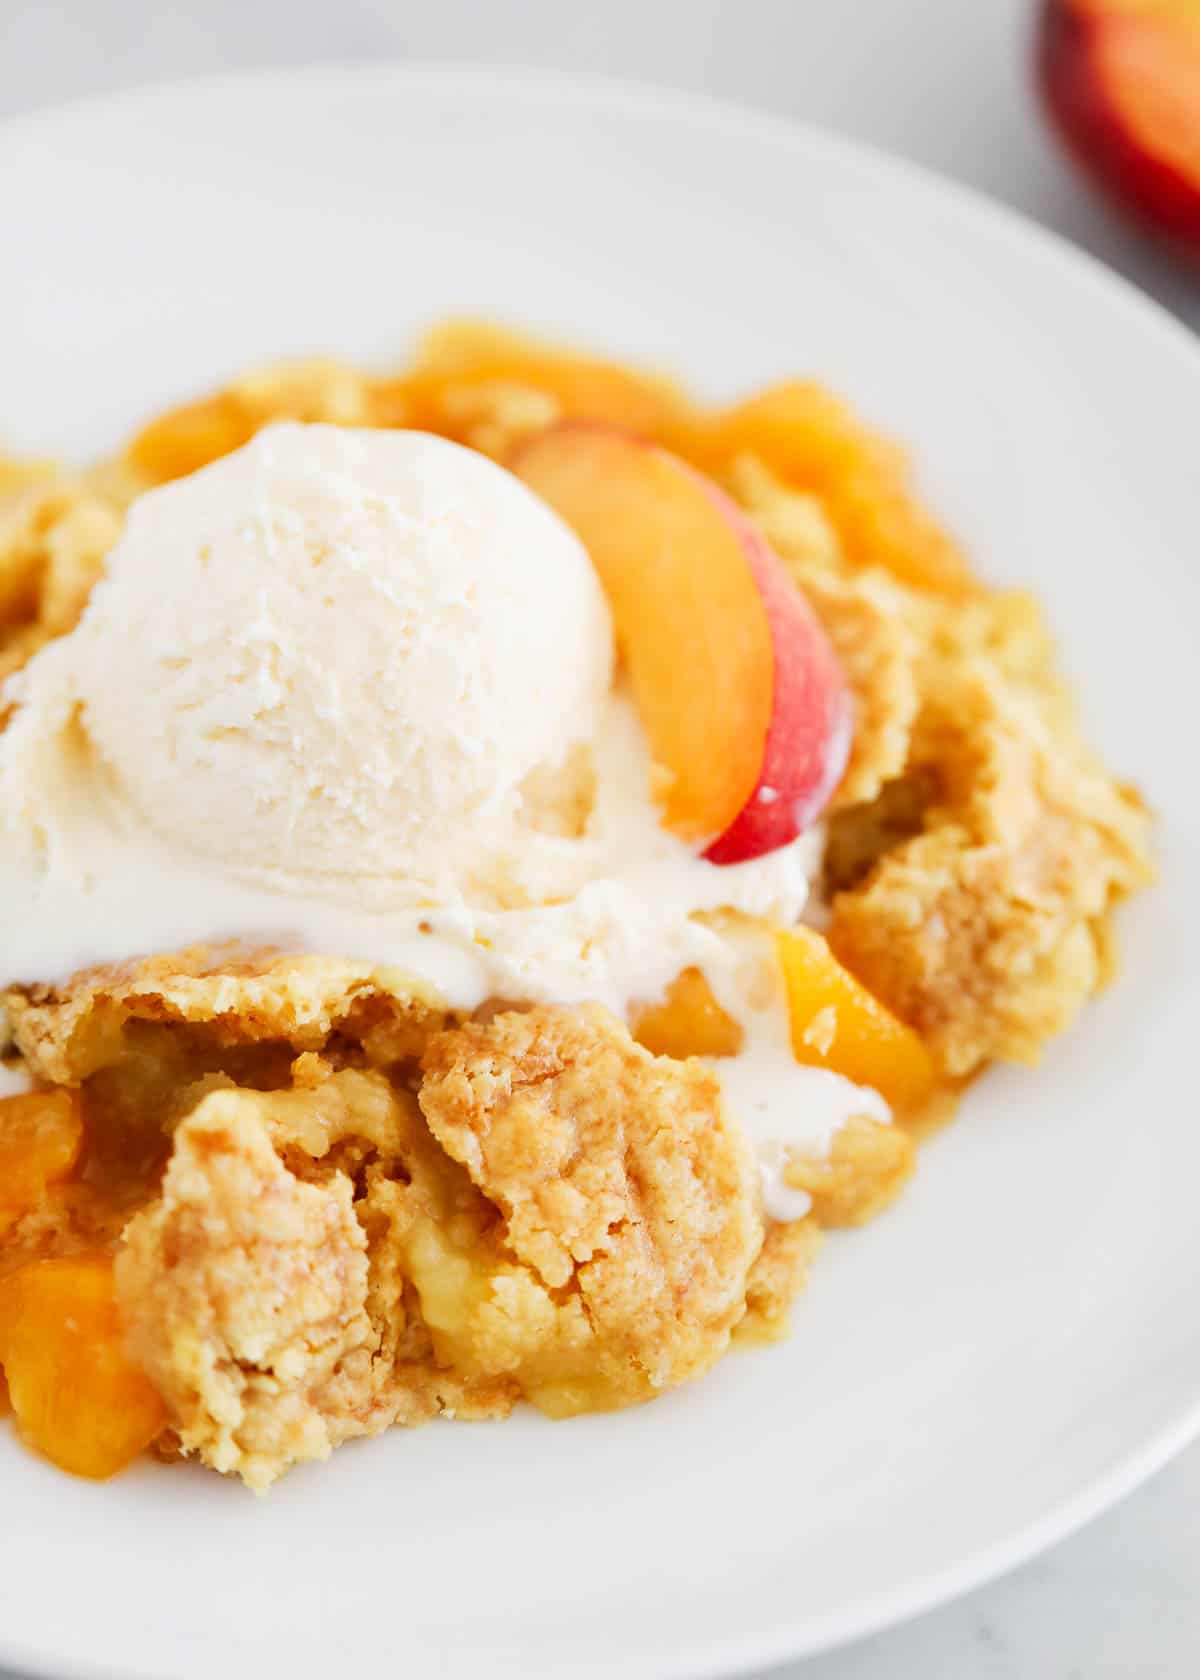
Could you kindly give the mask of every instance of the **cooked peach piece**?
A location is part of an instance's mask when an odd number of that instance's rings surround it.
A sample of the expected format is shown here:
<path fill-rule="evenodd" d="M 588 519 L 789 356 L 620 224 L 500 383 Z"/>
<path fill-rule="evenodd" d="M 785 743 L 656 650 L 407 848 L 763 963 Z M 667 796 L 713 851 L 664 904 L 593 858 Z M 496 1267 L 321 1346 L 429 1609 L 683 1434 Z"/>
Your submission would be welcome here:
<path fill-rule="evenodd" d="M 75 1257 L 38 1261 L 0 1280 L 0 1356 L 17 1425 L 24 1440 L 59 1467 L 90 1479 L 105 1479 L 125 1467 L 153 1441 L 167 1422 L 163 1403 L 145 1375 L 125 1354 L 113 1287 L 112 1264 L 108 1257 Z"/>
<path fill-rule="evenodd" d="M 696 434 L 697 458 L 707 471 L 722 474 L 739 455 L 754 455 L 788 486 L 819 496 L 852 564 L 886 568 L 907 584 L 956 594 L 973 588 L 968 562 L 949 536 L 923 509 L 910 490 L 907 462 L 903 452 L 863 426 L 840 400 L 815 383 L 793 380 L 775 385 L 713 416 Z"/>
<path fill-rule="evenodd" d="M 685 398 L 669 380 L 597 358 L 564 351 L 510 331 L 481 322 L 450 321 L 429 334 L 419 348 L 414 369 L 395 382 L 407 400 L 407 424 L 444 430 L 446 393 L 452 391 L 460 397 L 468 387 L 526 386 L 548 395 L 557 405 L 559 418 L 608 424 L 653 437 L 674 436 L 691 410 Z"/>
<path fill-rule="evenodd" d="M 721 864 L 743 861 L 788 843 L 817 816 L 843 771 L 851 733 L 846 684 L 822 627 L 760 534 L 721 491 L 681 459 L 654 445 L 607 427 L 569 424 L 546 429 L 517 453 L 512 469 L 575 530 L 592 557 L 612 607 L 618 642 L 655 761 L 669 776 L 663 798 L 666 825 L 689 842 L 709 842 L 708 858 Z"/>
<path fill-rule="evenodd" d="M 79 1160 L 84 1138 L 82 1100 L 77 1092 L 66 1090 L 28 1092 L 0 1099 L 0 1226 L 6 1214 L 19 1214 L 36 1205 L 46 1186 L 69 1177 Z"/>
<path fill-rule="evenodd" d="M 693 967 L 677 975 L 661 1002 L 644 1008 L 637 1014 L 633 1028 L 634 1038 L 651 1053 L 681 1060 L 690 1057 L 729 1057 L 737 1054 L 742 1047 L 743 1035 L 741 1027 L 718 1003 L 703 973 Z"/>
<path fill-rule="evenodd" d="M 156 483 L 163 483 L 189 474 L 242 446 L 253 436 L 256 426 L 255 418 L 229 393 L 220 393 L 169 410 L 147 425 L 130 443 L 127 454 L 135 469 Z"/>
<path fill-rule="evenodd" d="M 917 1109 L 934 1092 L 935 1072 L 931 1056 L 919 1036 L 896 1017 L 836 960 L 824 938 L 812 929 L 800 926 L 777 932 L 778 949 L 787 991 L 793 1054 L 802 1063 L 827 1068 L 878 1092 L 901 1113 Z"/>

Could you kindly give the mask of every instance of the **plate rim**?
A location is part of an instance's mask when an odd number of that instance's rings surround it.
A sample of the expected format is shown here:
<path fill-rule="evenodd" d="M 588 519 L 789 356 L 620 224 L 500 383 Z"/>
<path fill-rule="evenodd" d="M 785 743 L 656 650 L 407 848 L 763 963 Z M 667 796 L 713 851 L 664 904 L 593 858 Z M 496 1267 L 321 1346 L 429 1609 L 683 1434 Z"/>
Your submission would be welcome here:
<path fill-rule="evenodd" d="M 761 136 L 797 140 L 850 164 L 882 171 L 955 202 L 966 211 L 1040 247 L 1044 255 L 1142 314 L 1147 324 L 1173 338 L 1176 348 L 1193 358 L 1200 376 L 1200 336 L 1157 300 L 1101 258 L 1033 216 L 927 164 L 827 126 L 717 95 L 632 76 L 525 65 L 497 65 L 469 58 L 357 59 L 353 57 L 320 63 L 269 66 L 169 77 L 71 98 L 0 117 L 0 153 L 12 141 L 35 136 L 37 128 L 88 117 L 101 118 L 124 107 L 169 103 L 176 99 L 305 82 L 411 81 L 450 84 L 491 84 L 497 89 L 521 90 L 571 106 L 580 98 L 649 111 L 669 106 L 692 117 L 758 131 Z"/>
<path fill-rule="evenodd" d="M 457 59 L 384 59 L 251 68 L 166 78 L 65 100 L 0 119 L 0 156 L 64 124 L 137 114 L 179 100 L 213 99 L 229 93 L 304 85 L 415 84 L 449 95 L 485 87 L 494 95 L 577 107 L 582 100 L 605 108 L 660 115 L 673 111 L 710 125 L 804 146 L 809 152 L 939 198 L 949 209 L 1038 255 L 1075 286 L 1083 285 L 1159 339 L 1190 372 L 1200 398 L 1200 336 L 1107 263 L 1031 216 L 925 164 L 815 123 L 719 96 L 632 77 Z M 1003 1576 L 1075 1533 L 1145 1483 L 1200 1437 L 1200 1386 L 1177 1416 L 1083 1487 L 1011 1533 L 947 1566 L 823 1616 L 790 1620 L 785 1613 L 770 1629 L 709 1640 L 703 1652 L 683 1650 L 653 1671 L 659 1680 L 708 1680 L 824 1653 L 909 1621 Z M 0 1621 L 0 1661 L 29 1676 L 63 1677 L 50 1648 L 32 1649 L 9 1645 Z M 113 1668 L 91 1661 L 71 1667 L 72 1680 L 112 1680 Z M 644 1657 L 631 1654 L 630 1675 L 645 1674 Z"/>

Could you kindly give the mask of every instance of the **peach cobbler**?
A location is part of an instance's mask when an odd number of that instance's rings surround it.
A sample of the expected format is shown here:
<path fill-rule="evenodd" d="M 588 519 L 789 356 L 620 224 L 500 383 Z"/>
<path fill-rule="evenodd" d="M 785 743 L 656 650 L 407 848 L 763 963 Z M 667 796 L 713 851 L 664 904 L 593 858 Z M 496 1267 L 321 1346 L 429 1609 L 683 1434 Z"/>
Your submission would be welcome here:
<path fill-rule="evenodd" d="M 728 407 L 704 408 L 666 380 L 458 323 L 432 333 L 407 369 L 379 377 L 326 361 L 269 368 L 153 421 L 115 457 L 85 471 L 0 459 L 0 1395 L 24 1441 L 69 1471 L 105 1478 L 142 1453 L 193 1458 L 262 1490 L 290 1466 L 395 1424 L 504 1417 L 521 1400 L 556 1418 L 643 1402 L 706 1372 L 738 1340 L 780 1331 L 827 1228 L 862 1224 L 886 1206 L 913 1171 L 916 1136 L 989 1061 L 1032 1061 L 1113 971 L 1113 908 L 1150 879 L 1147 813 L 1085 748 L 1036 602 L 986 586 L 914 493 L 904 457 L 816 384 L 785 382 Z"/>

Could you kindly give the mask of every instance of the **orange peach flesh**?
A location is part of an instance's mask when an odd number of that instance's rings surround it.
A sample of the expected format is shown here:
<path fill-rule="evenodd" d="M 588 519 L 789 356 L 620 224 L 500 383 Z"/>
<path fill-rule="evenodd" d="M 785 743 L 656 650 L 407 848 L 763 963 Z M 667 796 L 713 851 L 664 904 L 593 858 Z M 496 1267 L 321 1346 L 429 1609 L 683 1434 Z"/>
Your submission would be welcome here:
<path fill-rule="evenodd" d="M 118 1472 L 145 1450 L 166 1425 L 165 1409 L 150 1382 L 125 1354 L 114 1292 L 111 1261 L 106 1256 L 40 1260 L 0 1280 L 0 1357 L 17 1426 L 27 1443 L 60 1467 L 81 1476 L 102 1480 Z"/>
<path fill-rule="evenodd" d="M 793 1054 L 803 1064 L 827 1069 L 877 1091 L 903 1116 L 920 1110 L 933 1094 L 937 1079 L 931 1056 L 919 1036 L 896 1017 L 843 967 L 820 934 L 804 925 L 774 932 L 786 990 Z M 681 1059 L 691 1056 L 720 1058 L 739 1054 L 743 1039 L 741 1028 L 718 1003 L 702 973 L 690 968 L 678 976 L 660 1002 L 642 1010 L 633 1021 L 634 1036 L 649 1050 Z"/>
<path fill-rule="evenodd" d="M 965 555 L 912 496 L 905 453 L 866 428 L 836 396 L 811 381 L 791 380 L 771 386 L 728 408 L 704 417 L 693 429 L 685 453 L 706 471 L 719 472 L 740 455 L 756 456 L 784 484 L 819 497 L 853 564 L 885 567 L 906 584 L 952 594 L 968 594 L 975 587 Z"/>
<path fill-rule="evenodd" d="M 697 969 L 689 968 L 676 977 L 662 1001 L 640 1010 L 632 1024 L 633 1037 L 653 1054 L 682 1059 L 693 1057 L 723 1058 L 738 1055 L 745 1037 L 742 1028 L 718 1003 L 704 975 Z"/>
<path fill-rule="evenodd" d="M 512 469 L 572 527 L 590 553 L 610 601 L 619 644 L 654 760 L 667 774 L 662 796 L 665 824 L 687 842 L 708 842 L 709 861 L 726 865 L 760 855 L 791 841 L 815 818 L 843 772 L 850 741 L 849 701 L 844 679 L 824 631 L 764 539 L 729 498 L 693 467 L 657 446 L 612 428 L 566 423 L 543 432 L 517 452 Z"/>
<path fill-rule="evenodd" d="M 32 1092 L 0 1099 L 0 1230 L 7 1214 L 16 1216 L 35 1206 L 46 1186 L 68 1178 L 78 1163 L 83 1145 L 82 1101 L 76 1091 L 61 1090 Z"/>
<path fill-rule="evenodd" d="M 778 949 L 787 991 L 793 1053 L 798 1062 L 828 1068 L 861 1085 L 876 1089 L 901 1113 L 917 1111 L 933 1094 L 937 1074 L 929 1052 L 917 1033 L 898 1019 L 839 963 L 820 934 L 803 925 L 777 933 Z"/>
<path fill-rule="evenodd" d="M 405 416 L 403 425 L 445 427 L 445 393 L 509 385 L 527 387 L 553 398 L 561 419 L 621 427 L 662 440 L 690 426 L 691 408 L 683 394 L 668 380 L 600 358 L 561 349 L 482 321 L 449 321 L 429 333 L 419 348 L 415 366 L 392 382 L 390 390 Z"/>
<path fill-rule="evenodd" d="M 772 711 L 775 657 L 766 607 L 747 560 L 740 532 L 718 514 L 703 481 L 665 451 L 603 427 L 563 425 L 539 435 L 513 460 L 512 469 L 572 527 L 593 559 L 612 608 L 619 646 L 654 760 L 671 777 L 663 795 L 665 822 L 681 839 L 707 841 L 725 830 L 746 804 L 758 781 Z"/>

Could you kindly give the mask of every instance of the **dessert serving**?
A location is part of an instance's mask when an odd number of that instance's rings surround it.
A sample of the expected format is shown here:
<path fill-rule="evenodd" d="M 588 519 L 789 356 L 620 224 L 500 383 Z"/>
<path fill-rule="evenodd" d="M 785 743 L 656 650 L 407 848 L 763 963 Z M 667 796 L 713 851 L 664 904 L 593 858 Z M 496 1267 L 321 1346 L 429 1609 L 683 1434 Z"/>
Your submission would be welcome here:
<path fill-rule="evenodd" d="M 503 1417 L 522 1400 L 555 1417 L 638 1404 L 703 1374 L 732 1347 L 780 1333 L 826 1229 L 863 1223 L 887 1205 L 913 1170 L 916 1140 L 992 1060 L 1032 1061 L 1113 972 L 1113 908 L 1151 879 L 1147 812 L 1086 750 L 1036 602 L 987 587 L 914 494 L 905 458 L 817 385 L 787 381 L 726 408 L 703 408 L 668 381 L 466 323 L 437 329 L 400 373 L 375 376 L 323 361 L 269 368 L 153 421 L 115 457 L 83 471 L 0 460 L 0 989 L 0 1366 L 20 1436 L 64 1469 L 103 1478 L 142 1454 L 190 1456 L 263 1490 L 288 1467 L 399 1423 Z"/>

